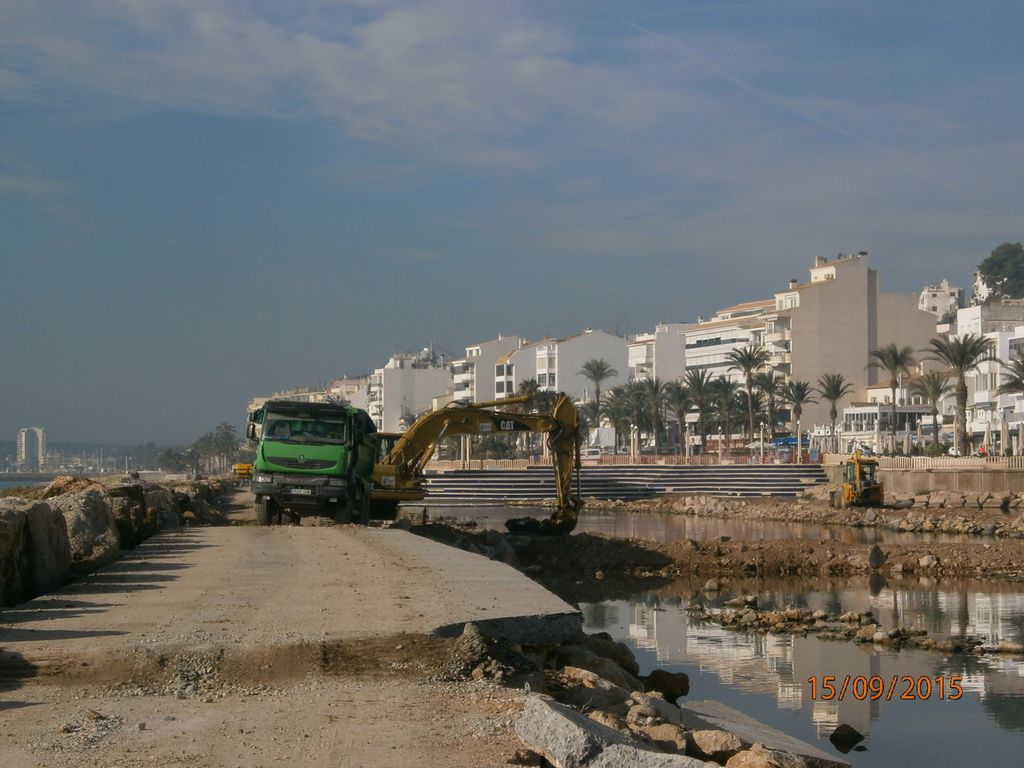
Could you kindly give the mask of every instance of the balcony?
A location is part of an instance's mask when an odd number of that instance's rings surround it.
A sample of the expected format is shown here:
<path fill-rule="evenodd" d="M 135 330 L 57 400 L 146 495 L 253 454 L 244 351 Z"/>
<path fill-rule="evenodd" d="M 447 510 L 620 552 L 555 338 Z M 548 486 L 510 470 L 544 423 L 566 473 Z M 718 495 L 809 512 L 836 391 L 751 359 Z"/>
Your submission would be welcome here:
<path fill-rule="evenodd" d="M 790 341 L 792 337 L 792 332 L 788 329 L 783 330 L 778 330 L 771 332 L 766 332 L 764 335 L 764 342 L 767 344 L 777 344 Z"/>

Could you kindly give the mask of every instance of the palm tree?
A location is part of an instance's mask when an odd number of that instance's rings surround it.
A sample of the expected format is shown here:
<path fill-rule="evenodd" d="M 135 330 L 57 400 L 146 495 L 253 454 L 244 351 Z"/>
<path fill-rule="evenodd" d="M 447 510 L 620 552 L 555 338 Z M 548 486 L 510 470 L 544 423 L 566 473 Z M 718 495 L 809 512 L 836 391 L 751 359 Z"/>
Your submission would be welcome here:
<path fill-rule="evenodd" d="M 715 402 L 720 427 L 723 431 L 725 443 L 725 454 L 729 455 L 729 442 L 731 435 L 731 416 L 734 405 L 734 401 L 739 392 L 739 384 L 723 376 L 719 376 L 712 384 L 715 395 Z"/>
<path fill-rule="evenodd" d="M 535 378 L 522 380 L 519 384 L 515 395 L 527 397 L 532 400 L 536 398 L 540 392 L 540 386 Z"/>
<path fill-rule="evenodd" d="M 692 397 L 686 387 L 680 381 L 671 381 L 666 386 L 666 394 L 665 398 L 666 404 L 676 417 L 679 431 L 679 454 L 685 453 L 686 427 L 686 416 L 693 405 Z"/>
<path fill-rule="evenodd" d="M 637 436 L 637 451 L 639 448 L 639 439 L 647 425 L 647 401 L 646 390 L 642 382 L 632 380 L 623 385 L 624 397 L 630 408 L 631 420 Z"/>
<path fill-rule="evenodd" d="M 884 347 L 874 350 L 869 354 L 873 361 L 869 363 L 868 368 L 880 368 L 890 376 L 889 384 L 892 395 L 892 417 L 890 426 L 891 442 L 891 449 L 895 451 L 897 420 L 897 402 L 896 391 L 900 383 L 900 375 L 905 374 L 910 375 L 910 367 L 915 364 L 914 351 L 910 346 L 899 347 L 893 342 Z"/>
<path fill-rule="evenodd" d="M 622 386 L 618 386 L 606 393 L 601 404 L 601 414 L 611 425 L 616 431 L 616 438 L 614 452 L 617 454 L 621 434 L 629 434 L 631 422 L 631 408 Z"/>
<path fill-rule="evenodd" d="M 786 383 L 783 393 L 783 400 L 790 405 L 796 434 L 796 454 L 799 464 L 799 458 L 802 452 L 800 421 L 804 405 L 818 402 L 813 396 L 814 390 L 808 382 L 795 380 L 791 380 Z"/>
<path fill-rule="evenodd" d="M 579 428 L 585 444 L 587 444 L 590 431 L 600 426 L 600 404 L 596 402 L 588 402 L 583 404 L 578 408 L 579 420 Z"/>
<path fill-rule="evenodd" d="M 930 371 L 912 381 L 910 387 L 913 393 L 919 395 L 930 403 L 933 427 L 933 445 L 938 445 L 939 435 L 938 419 L 939 409 L 939 401 L 952 390 L 952 385 L 948 381 L 948 373 L 939 371 Z"/>
<path fill-rule="evenodd" d="M 830 404 L 829 416 L 830 420 L 830 433 L 833 437 L 833 450 L 838 451 L 838 441 L 835 429 L 835 424 L 838 413 L 838 402 L 846 396 L 853 392 L 853 387 L 841 373 L 825 373 L 819 378 L 817 390 L 821 397 Z"/>
<path fill-rule="evenodd" d="M 697 411 L 700 434 L 702 454 L 707 452 L 706 420 L 714 405 L 715 395 L 712 384 L 713 380 L 706 369 L 689 369 L 686 373 L 684 384 Z"/>
<path fill-rule="evenodd" d="M 594 385 L 594 402 L 600 402 L 601 398 L 600 383 L 612 377 L 618 376 L 618 371 L 611 366 L 607 361 L 602 358 L 600 359 L 591 359 L 585 362 L 578 373 L 578 375 L 582 375 L 591 381 Z"/>
<path fill-rule="evenodd" d="M 967 451 L 966 428 L 966 409 L 968 392 L 966 381 L 967 374 L 988 356 L 993 350 L 993 340 L 971 333 L 953 338 L 935 338 L 930 341 L 931 358 L 947 366 L 949 373 L 955 380 L 954 390 L 956 405 L 956 418 L 954 428 L 954 442 L 961 455 L 965 455 Z"/>
<path fill-rule="evenodd" d="M 667 394 L 666 384 L 656 377 L 652 379 L 644 379 L 640 383 L 645 402 L 646 410 L 654 435 L 655 456 L 659 454 L 660 450 L 659 435 L 659 429 L 664 420 L 662 415 L 665 405 Z"/>
<path fill-rule="evenodd" d="M 757 388 L 765 397 L 770 433 L 768 438 L 774 438 L 777 424 L 777 417 L 776 406 L 783 393 L 785 379 L 772 370 L 757 373 L 754 378 L 754 383 Z"/>
<path fill-rule="evenodd" d="M 753 380 L 756 371 L 765 366 L 770 358 L 770 354 L 762 344 L 752 344 L 742 348 L 732 350 L 727 356 L 727 360 L 730 364 L 729 370 L 738 370 L 742 372 L 745 378 L 748 419 L 748 442 L 753 442 L 754 424 L 753 391 L 754 385 Z"/>
<path fill-rule="evenodd" d="M 1004 380 L 997 389 L 997 393 L 1001 395 L 1006 394 L 1024 394 L 1024 357 L 1018 354 L 1017 356 L 1011 358 L 1006 364 L 1007 371 L 1003 373 Z"/>

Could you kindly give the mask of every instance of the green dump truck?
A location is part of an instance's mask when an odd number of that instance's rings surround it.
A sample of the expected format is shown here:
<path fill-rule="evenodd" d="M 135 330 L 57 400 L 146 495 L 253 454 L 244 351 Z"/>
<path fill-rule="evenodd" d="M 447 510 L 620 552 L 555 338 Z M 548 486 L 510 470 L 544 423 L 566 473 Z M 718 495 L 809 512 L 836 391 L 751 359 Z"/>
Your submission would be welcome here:
<path fill-rule="evenodd" d="M 249 415 L 246 437 L 258 442 L 252 473 L 251 487 L 255 497 L 256 518 L 259 525 L 279 524 L 306 516 L 328 516 L 339 522 L 368 521 L 371 509 L 364 479 L 371 475 L 374 460 L 373 452 L 365 447 L 366 437 L 377 430 L 367 412 L 349 405 L 271 400 Z"/>

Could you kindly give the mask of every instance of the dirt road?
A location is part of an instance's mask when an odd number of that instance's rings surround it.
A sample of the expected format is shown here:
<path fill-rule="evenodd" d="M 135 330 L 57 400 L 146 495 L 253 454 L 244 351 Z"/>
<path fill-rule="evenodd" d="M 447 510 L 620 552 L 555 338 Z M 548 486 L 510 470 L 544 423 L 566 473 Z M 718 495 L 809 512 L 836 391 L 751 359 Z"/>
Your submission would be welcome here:
<path fill-rule="evenodd" d="M 184 529 L 155 537 L 122 560 L 55 594 L 0 612 L 0 764 L 24 766 L 119 766 L 123 765 L 270 766 L 286 761 L 308 766 L 474 766 L 503 764 L 519 747 L 509 729 L 522 704 L 520 694 L 477 683 L 444 683 L 451 643 L 429 635 L 435 627 L 488 618 L 572 610 L 513 569 L 397 530 L 299 526 Z"/>

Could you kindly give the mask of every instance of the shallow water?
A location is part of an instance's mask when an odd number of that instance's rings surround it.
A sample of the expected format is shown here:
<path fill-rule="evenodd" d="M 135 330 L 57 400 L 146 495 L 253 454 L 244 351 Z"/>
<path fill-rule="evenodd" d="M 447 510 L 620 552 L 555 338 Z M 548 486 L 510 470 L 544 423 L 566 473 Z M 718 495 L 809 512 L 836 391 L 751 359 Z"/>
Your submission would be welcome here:
<path fill-rule="evenodd" d="M 745 634 L 691 620 L 686 610 L 692 599 L 713 607 L 738 594 L 757 594 L 762 608 L 794 606 L 838 612 L 872 610 L 886 629 L 895 626 L 922 628 L 934 636 L 972 636 L 991 644 L 1003 640 L 1024 643 L 1024 584 L 964 580 L 935 582 L 927 577 L 889 581 L 877 576 L 851 579 L 780 579 L 737 581 L 714 597 L 700 591 L 705 579 L 683 580 L 630 599 L 581 604 L 588 632 L 605 631 L 631 646 L 645 674 L 657 666 L 689 674 L 692 700 L 712 698 L 859 766 L 1000 764 L 1024 748 L 1024 660 L 998 656 L 957 656 L 917 650 L 895 651 L 803 636 Z M 704 540 L 727 535 L 735 540 L 830 539 L 862 544 L 978 541 L 977 537 L 903 533 L 866 528 L 689 517 L 669 513 L 584 513 L 576 530 L 665 542 L 688 538 Z M 505 520 L 541 511 L 531 507 L 430 507 L 428 513 L 475 519 L 481 526 L 503 529 Z M 840 722 L 850 724 L 867 737 L 860 750 L 841 755 L 826 738 Z M 851 682 L 842 700 L 824 701 L 821 678 L 834 675 L 837 691 L 848 675 Z M 873 701 L 870 685 L 878 686 L 884 680 L 884 692 Z M 903 699 L 908 687 L 904 677 L 914 680 L 913 698 Z M 891 700 L 885 700 L 894 676 L 898 679 Z M 954 675 L 964 694 L 955 701 Z"/>
<path fill-rule="evenodd" d="M 1024 747 L 1024 660 L 993 656 L 952 656 L 917 650 L 892 651 L 805 636 L 746 634 L 691 620 L 685 608 L 700 585 L 684 582 L 627 600 L 582 605 L 587 631 L 606 631 L 632 648 L 645 674 L 657 666 L 689 674 L 692 698 L 719 701 L 859 766 L 904 766 L 911 761 L 926 765 L 994 764 Z M 789 582 L 783 587 L 766 585 L 758 592 L 761 607 L 794 605 L 830 610 L 873 610 L 885 626 L 921 627 L 933 634 L 972 635 L 993 643 L 1001 639 L 1024 642 L 1024 588 L 994 588 L 984 583 L 902 584 L 873 591 L 864 579 L 822 585 Z M 840 755 L 826 738 L 839 723 L 849 723 L 868 738 L 861 745 L 866 751 Z M 852 683 L 841 701 L 824 701 L 822 677 L 835 676 L 837 690 L 848 675 Z M 715 597 L 712 605 L 757 587 L 751 583 Z M 884 691 L 872 702 L 871 677 L 884 681 Z M 913 699 L 901 699 L 909 687 L 904 675 L 914 680 Z M 893 676 L 899 678 L 891 701 L 885 698 Z M 964 694 L 952 701 L 954 675 Z"/>

